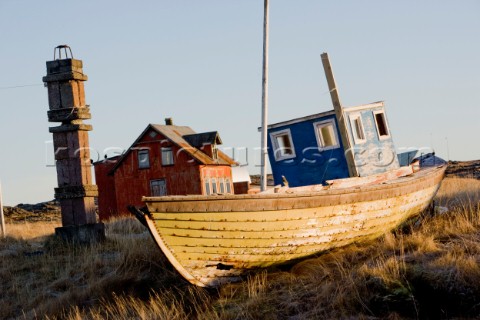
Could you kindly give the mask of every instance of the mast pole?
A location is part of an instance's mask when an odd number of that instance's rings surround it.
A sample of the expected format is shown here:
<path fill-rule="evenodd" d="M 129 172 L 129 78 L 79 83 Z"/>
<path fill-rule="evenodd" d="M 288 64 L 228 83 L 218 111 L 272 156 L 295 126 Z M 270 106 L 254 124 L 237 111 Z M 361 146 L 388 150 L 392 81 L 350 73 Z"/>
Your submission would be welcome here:
<path fill-rule="evenodd" d="M 354 158 L 352 146 L 348 133 L 347 124 L 344 113 L 343 107 L 340 100 L 338 89 L 333 73 L 329 58 L 327 53 L 322 53 L 321 57 L 331 97 L 332 102 L 338 123 L 342 142 L 344 146 L 345 154 L 348 167 L 349 175 L 351 177 L 355 177 L 359 176 L 357 168 L 356 169 Z"/>
<path fill-rule="evenodd" d="M 268 106 L 268 39 L 269 5 L 268 0 L 264 0 L 264 17 L 263 40 L 263 65 L 262 88 L 262 120 L 261 143 L 261 172 L 260 183 L 261 191 L 265 191 L 267 187 L 267 174 L 266 170 L 267 154 L 267 128 Z"/>

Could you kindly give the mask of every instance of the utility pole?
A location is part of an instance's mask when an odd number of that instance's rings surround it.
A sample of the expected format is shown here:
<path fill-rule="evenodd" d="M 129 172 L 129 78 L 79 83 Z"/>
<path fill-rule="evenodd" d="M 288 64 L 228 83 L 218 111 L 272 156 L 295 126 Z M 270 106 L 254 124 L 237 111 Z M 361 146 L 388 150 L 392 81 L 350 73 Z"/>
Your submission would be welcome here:
<path fill-rule="evenodd" d="M 263 40 L 263 65 L 262 88 L 262 120 L 261 143 L 261 172 L 260 183 L 261 191 L 265 191 L 267 187 L 267 173 L 266 169 L 267 155 L 267 140 L 268 96 L 268 33 L 269 11 L 269 7 L 268 0 L 264 0 L 264 17 Z"/>

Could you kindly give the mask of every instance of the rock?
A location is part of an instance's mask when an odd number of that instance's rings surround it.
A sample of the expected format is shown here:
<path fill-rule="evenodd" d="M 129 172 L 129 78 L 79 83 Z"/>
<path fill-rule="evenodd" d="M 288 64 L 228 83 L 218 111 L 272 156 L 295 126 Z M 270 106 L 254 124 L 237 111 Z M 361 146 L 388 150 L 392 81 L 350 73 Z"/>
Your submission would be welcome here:
<path fill-rule="evenodd" d="M 480 160 L 475 160 L 471 161 L 448 161 L 448 167 L 446 172 L 446 176 L 453 176 L 463 178 L 469 178 L 480 179 Z"/>
<path fill-rule="evenodd" d="M 55 201 L 48 201 L 35 204 L 19 204 L 15 207 L 5 206 L 4 208 L 4 212 L 6 223 L 30 222 L 43 221 L 61 221 L 61 210 L 59 204 Z"/>

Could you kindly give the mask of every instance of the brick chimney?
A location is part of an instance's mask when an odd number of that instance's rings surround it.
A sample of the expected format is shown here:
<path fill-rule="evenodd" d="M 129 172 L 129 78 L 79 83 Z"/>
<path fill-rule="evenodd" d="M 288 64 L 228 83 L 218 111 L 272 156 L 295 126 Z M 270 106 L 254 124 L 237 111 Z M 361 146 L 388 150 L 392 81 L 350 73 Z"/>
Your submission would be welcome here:
<path fill-rule="evenodd" d="M 82 121 L 91 118 L 89 106 L 85 104 L 84 82 L 87 78 L 82 69 L 83 65 L 81 60 L 73 59 L 71 49 L 65 45 L 55 47 L 54 60 L 46 62 L 47 74 L 43 79 L 48 89 L 48 97 L 49 105 L 48 122 L 60 122 L 60 126 L 50 127 L 49 131 L 53 134 L 53 141 L 56 164 L 58 186 L 55 190 L 55 198 L 60 202 L 62 215 L 62 227 L 56 229 L 56 234 L 65 240 L 79 242 L 90 242 L 104 239 L 104 225 L 96 222 L 96 209 L 94 198 L 98 195 L 97 186 L 92 184 L 90 155 L 88 131 L 92 131 L 92 126 Z"/>

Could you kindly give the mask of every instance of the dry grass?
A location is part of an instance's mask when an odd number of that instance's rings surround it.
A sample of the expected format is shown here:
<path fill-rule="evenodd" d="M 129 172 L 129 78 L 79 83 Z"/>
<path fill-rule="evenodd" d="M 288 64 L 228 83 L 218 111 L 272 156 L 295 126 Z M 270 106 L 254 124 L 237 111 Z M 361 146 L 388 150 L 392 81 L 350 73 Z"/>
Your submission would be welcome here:
<path fill-rule="evenodd" d="M 441 207 L 448 207 L 448 212 L 424 216 L 372 243 L 346 247 L 301 262 L 289 268 L 266 270 L 246 278 L 244 282 L 226 285 L 216 290 L 209 291 L 189 285 L 169 266 L 142 226 L 132 219 L 109 222 L 107 226 L 107 241 L 102 244 L 83 247 L 64 246 L 51 236 L 45 237 L 52 225 L 25 224 L 17 229 L 9 228 L 10 237 L 0 242 L 0 309 L 4 318 L 97 319 L 325 319 L 350 318 L 360 319 L 439 318 L 480 317 L 480 181 L 472 179 L 458 179 L 450 178 L 445 180 L 436 201 Z"/>
<path fill-rule="evenodd" d="M 56 228 L 61 226 L 61 222 L 37 222 L 33 223 L 25 222 L 21 223 L 9 224 L 7 226 L 7 232 L 8 236 L 18 240 L 44 241 L 46 237 L 50 236 L 54 233 Z"/>

